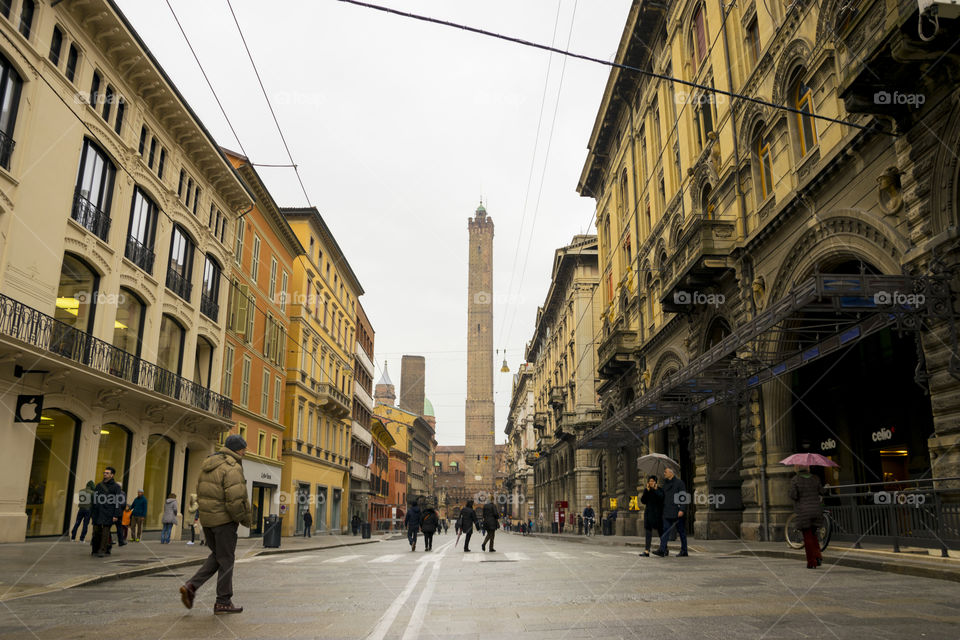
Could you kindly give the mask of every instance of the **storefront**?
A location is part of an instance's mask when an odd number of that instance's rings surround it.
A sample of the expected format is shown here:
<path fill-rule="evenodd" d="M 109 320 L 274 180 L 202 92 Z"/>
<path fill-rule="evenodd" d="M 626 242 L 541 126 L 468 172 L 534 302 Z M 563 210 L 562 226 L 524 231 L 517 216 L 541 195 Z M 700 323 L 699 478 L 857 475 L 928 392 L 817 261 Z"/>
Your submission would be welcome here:
<path fill-rule="evenodd" d="M 269 514 L 278 514 L 279 503 L 277 497 L 281 475 L 281 467 L 277 465 L 271 465 L 244 457 L 243 462 L 244 473 L 248 486 L 248 497 L 250 501 L 252 513 L 252 528 L 241 527 L 238 534 L 242 537 L 259 536 L 263 534 L 263 521 Z"/>

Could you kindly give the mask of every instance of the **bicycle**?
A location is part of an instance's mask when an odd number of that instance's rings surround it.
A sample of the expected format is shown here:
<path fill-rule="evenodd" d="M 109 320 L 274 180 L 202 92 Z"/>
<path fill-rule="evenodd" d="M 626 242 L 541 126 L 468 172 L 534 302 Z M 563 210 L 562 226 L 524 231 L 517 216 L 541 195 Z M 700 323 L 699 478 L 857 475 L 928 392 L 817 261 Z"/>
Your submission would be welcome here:
<path fill-rule="evenodd" d="M 584 520 L 584 535 L 587 536 L 596 535 L 594 529 L 594 520 L 592 518 Z"/>
<path fill-rule="evenodd" d="M 801 549 L 804 545 L 802 531 L 796 526 L 797 516 L 794 514 L 789 517 L 785 525 L 785 536 L 787 544 L 794 549 Z M 829 544 L 835 526 L 829 511 L 825 509 L 823 513 L 824 522 L 822 526 L 818 527 L 816 532 L 821 552 L 825 550 Z"/>

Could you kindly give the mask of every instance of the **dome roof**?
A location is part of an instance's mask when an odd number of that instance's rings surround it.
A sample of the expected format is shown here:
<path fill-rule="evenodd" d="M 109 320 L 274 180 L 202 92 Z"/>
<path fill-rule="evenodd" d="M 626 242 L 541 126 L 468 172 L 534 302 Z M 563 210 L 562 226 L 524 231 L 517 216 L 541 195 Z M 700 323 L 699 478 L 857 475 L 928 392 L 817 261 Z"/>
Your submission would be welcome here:
<path fill-rule="evenodd" d="M 424 401 L 423 417 L 435 417 L 435 414 L 433 406 L 429 399 L 425 398 Z"/>

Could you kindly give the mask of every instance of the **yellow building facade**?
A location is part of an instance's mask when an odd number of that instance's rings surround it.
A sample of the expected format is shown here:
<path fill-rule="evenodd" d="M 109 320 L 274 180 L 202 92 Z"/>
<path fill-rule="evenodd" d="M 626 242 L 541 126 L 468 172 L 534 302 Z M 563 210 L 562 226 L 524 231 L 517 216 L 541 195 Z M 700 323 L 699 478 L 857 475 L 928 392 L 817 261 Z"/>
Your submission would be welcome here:
<path fill-rule="evenodd" d="M 315 208 L 291 208 L 281 210 L 306 252 L 295 261 L 293 268 L 287 349 L 287 371 L 286 424 L 290 426 L 284 438 L 280 512 L 284 516 L 283 535 L 293 535 L 303 532 L 303 516 L 308 510 L 313 518 L 313 528 L 318 532 L 341 533 L 347 529 L 350 481 L 351 416 L 354 378 L 353 368 L 356 333 L 356 303 L 363 290 L 324 220 Z"/>

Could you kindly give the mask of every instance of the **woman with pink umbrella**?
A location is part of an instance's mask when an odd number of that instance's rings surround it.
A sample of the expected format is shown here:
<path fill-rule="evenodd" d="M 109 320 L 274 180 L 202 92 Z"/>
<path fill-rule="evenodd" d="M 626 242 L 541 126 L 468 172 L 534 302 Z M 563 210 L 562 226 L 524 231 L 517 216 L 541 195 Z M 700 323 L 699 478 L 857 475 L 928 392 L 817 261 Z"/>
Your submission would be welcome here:
<path fill-rule="evenodd" d="M 824 524 L 823 509 L 821 498 L 827 491 L 817 476 L 810 473 L 810 466 L 838 466 L 834 462 L 819 454 L 807 453 L 792 455 L 782 460 L 780 464 L 794 465 L 798 474 L 792 479 L 788 495 L 794 503 L 794 510 L 797 520 L 797 527 L 802 531 L 807 565 L 807 569 L 814 569 L 822 564 L 822 557 L 816 532 Z"/>

